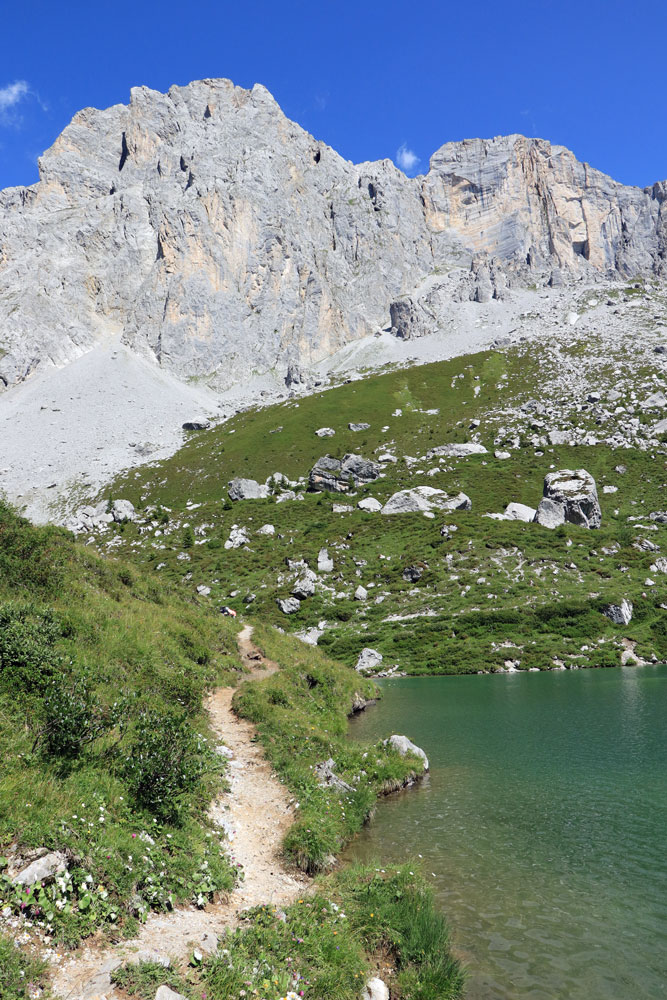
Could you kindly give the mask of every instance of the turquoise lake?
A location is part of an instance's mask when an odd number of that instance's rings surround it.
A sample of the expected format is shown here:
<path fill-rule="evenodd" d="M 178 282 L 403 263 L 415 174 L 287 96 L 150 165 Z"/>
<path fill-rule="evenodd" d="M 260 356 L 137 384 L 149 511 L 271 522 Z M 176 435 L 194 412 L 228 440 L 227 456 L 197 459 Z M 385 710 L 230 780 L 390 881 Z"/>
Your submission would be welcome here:
<path fill-rule="evenodd" d="M 423 855 L 422 866 L 449 921 L 456 950 L 469 968 L 467 997 L 472 1000 L 654 1000 L 667 996 L 667 666 L 456 677 L 406 678 L 382 682 L 384 699 L 351 722 L 352 735 L 365 741 L 403 732 L 428 753 L 432 771 L 422 785 L 381 801 L 373 819 L 348 850 L 347 858 L 399 862 Z"/>

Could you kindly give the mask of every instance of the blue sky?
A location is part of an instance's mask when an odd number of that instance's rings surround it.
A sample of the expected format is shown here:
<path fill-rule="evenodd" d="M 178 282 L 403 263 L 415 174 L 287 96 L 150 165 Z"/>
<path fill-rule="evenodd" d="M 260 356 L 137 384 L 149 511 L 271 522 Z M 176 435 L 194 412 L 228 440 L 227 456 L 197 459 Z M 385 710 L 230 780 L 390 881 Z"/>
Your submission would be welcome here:
<path fill-rule="evenodd" d="M 624 182 L 643 186 L 667 177 L 667 129 L 664 124 L 667 89 L 667 5 L 664 0 L 504 0 L 395 2 L 364 3 L 290 0 L 242 2 L 185 0 L 116 0 L 108 4 L 32 0 L 29 4 L 3 3 L 0 24 L 0 187 L 33 183 L 38 177 L 36 161 L 80 107 L 128 102 L 130 86 L 144 84 L 159 90 L 205 77 L 227 77 L 243 87 L 263 82 L 290 117 L 353 161 L 390 157 L 411 173 L 427 171 L 429 156 L 445 141 L 518 132 L 542 137 L 570 147 L 578 157 Z"/>

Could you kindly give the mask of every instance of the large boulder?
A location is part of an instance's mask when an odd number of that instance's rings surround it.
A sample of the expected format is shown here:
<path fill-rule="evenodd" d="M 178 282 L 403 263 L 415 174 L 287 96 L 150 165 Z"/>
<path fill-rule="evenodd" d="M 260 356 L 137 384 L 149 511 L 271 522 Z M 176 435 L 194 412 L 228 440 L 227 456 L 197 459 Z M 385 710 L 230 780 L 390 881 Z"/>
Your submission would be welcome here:
<path fill-rule="evenodd" d="M 432 332 L 433 326 L 432 317 L 429 325 L 429 318 L 422 307 L 407 295 L 390 303 L 390 313 L 391 333 L 399 339 L 410 340 L 422 337 Z"/>
<path fill-rule="evenodd" d="M 603 612 L 614 624 L 624 625 L 628 625 L 633 616 L 633 604 L 626 599 L 623 599 L 620 604 L 611 604 L 606 607 Z"/>
<path fill-rule="evenodd" d="M 377 512 L 382 509 L 382 505 L 378 500 L 373 497 L 367 497 L 357 502 L 357 507 L 362 510 L 368 512 Z"/>
<path fill-rule="evenodd" d="M 505 509 L 505 517 L 508 519 L 518 520 L 526 522 L 532 522 L 537 512 L 536 509 L 517 502 L 510 502 Z"/>
<path fill-rule="evenodd" d="M 295 597 L 290 597 L 285 599 L 278 599 L 277 603 L 281 611 L 285 614 L 293 614 L 299 611 L 301 601 Z"/>
<path fill-rule="evenodd" d="M 362 673 L 371 672 L 383 662 L 383 655 L 378 651 L 369 647 L 364 647 L 360 653 L 355 668 L 357 672 Z"/>
<path fill-rule="evenodd" d="M 127 521 L 134 521 L 137 517 L 137 513 L 132 503 L 128 500 L 119 499 L 112 502 L 110 508 L 110 512 L 115 522 L 120 523 Z"/>
<path fill-rule="evenodd" d="M 291 592 L 293 596 L 301 600 L 306 599 L 314 595 L 315 591 L 316 574 L 308 568 L 305 568 L 294 585 Z"/>
<path fill-rule="evenodd" d="M 224 544 L 224 548 L 227 550 L 240 548 L 248 544 L 249 540 L 247 530 L 245 527 L 235 524 L 231 526 L 229 538 L 227 540 Z"/>
<path fill-rule="evenodd" d="M 239 478 L 234 478 L 228 484 L 228 492 L 230 500 L 234 501 L 267 498 L 269 495 L 269 489 L 267 485 L 259 483 L 253 479 Z"/>
<path fill-rule="evenodd" d="M 374 481 L 380 475 L 381 469 L 380 465 L 359 455 L 347 453 L 342 460 L 326 455 L 319 459 L 310 471 L 309 478 L 309 491 L 315 491 L 348 492 L 351 488 Z"/>
<path fill-rule="evenodd" d="M 544 482 L 543 497 L 563 507 L 565 521 L 593 529 L 599 528 L 601 523 L 601 512 L 595 480 L 592 475 L 582 468 L 574 471 L 568 469 L 546 474 Z"/>
<path fill-rule="evenodd" d="M 211 422 L 206 418 L 200 418 L 186 421 L 182 424 L 182 428 L 189 431 L 206 430 L 211 427 Z"/>
<path fill-rule="evenodd" d="M 409 740 L 406 736 L 394 734 L 384 742 L 396 749 L 401 756 L 405 756 L 409 753 L 413 754 L 422 759 L 425 771 L 429 771 L 429 762 L 427 756 L 424 751 Z"/>
<path fill-rule="evenodd" d="M 425 486 L 420 486 L 398 492 L 392 495 L 382 509 L 381 514 L 386 515 L 417 512 L 428 513 L 436 510 L 470 510 L 472 505 L 469 497 L 464 492 L 451 496 L 444 491 L 433 487 Z"/>

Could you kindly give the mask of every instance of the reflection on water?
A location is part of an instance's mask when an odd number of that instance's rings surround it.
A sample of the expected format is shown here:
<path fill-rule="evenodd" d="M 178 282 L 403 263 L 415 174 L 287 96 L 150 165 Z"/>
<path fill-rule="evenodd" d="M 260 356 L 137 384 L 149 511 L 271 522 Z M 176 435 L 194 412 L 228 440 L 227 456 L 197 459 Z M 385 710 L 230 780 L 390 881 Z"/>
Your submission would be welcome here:
<path fill-rule="evenodd" d="M 347 856 L 400 861 L 420 854 L 452 927 L 455 945 L 469 965 L 468 1000 L 656 1000 L 667 995 L 667 670 L 663 666 L 614 670 L 406 679 L 384 682 L 384 701 L 352 723 L 352 732 L 364 741 L 403 731 L 427 751 L 431 765 L 430 779 L 420 787 L 381 802 L 372 822 L 352 846 Z"/>

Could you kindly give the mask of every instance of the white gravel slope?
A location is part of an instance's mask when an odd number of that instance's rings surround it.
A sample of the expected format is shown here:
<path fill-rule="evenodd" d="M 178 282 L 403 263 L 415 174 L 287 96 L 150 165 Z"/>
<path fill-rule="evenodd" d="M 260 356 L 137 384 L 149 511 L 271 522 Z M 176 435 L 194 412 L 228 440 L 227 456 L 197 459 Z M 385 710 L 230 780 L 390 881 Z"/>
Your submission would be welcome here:
<path fill-rule="evenodd" d="M 34 521 L 62 520 L 62 507 L 69 497 L 92 495 L 119 470 L 172 454 L 183 440 L 182 423 L 186 420 L 219 413 L 219 398 L 205 388 L 182 383 L 110 338 L 97 344 L 92 350 L 63 368 L 45 369 L 10 391 L 0 395 L 0 490 Z"/>

